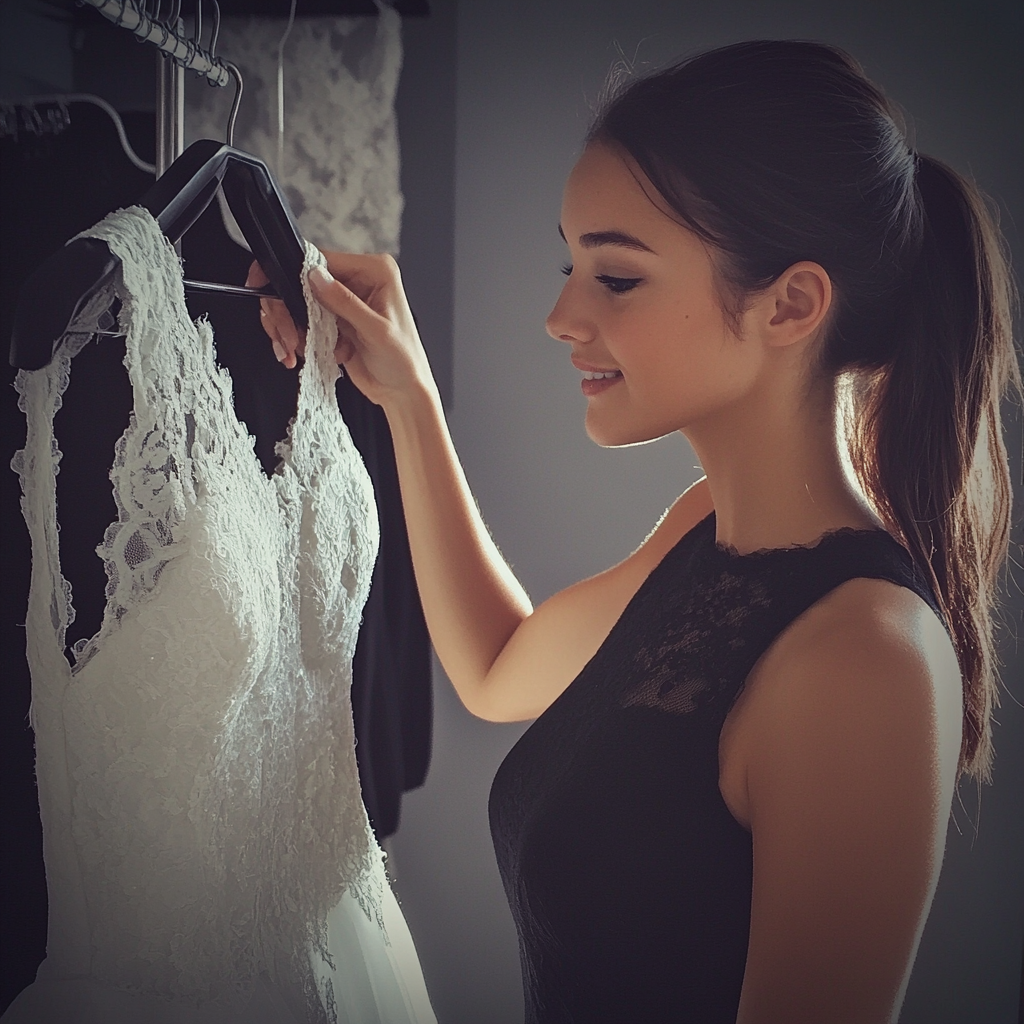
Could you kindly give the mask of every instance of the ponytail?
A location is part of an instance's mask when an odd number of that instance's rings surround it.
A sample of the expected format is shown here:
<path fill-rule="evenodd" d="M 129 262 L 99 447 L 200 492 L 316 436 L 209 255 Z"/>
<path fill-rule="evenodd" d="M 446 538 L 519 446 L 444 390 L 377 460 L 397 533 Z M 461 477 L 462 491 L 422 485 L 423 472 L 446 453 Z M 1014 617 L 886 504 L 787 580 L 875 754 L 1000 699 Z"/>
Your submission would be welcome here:
<path fill-rule="evenodd" d="M 921 250 L 897 302 L 891 360 L 867 377 L 857 391 L 851 443 L 851 459 L 864 491 L 889 530 L 901 540 L 930 581 L 955 647 L 963 679 L 964 726 L 959 768 L 983 781 L 990 780 L 992 756 L 990 716 L 999 703 L 993 624 L 999 572 L 1007 559 L 1012 491 L 1007 455 L 1002 438 L 1000 401 L 1011 383 L 1021 394 L 1021 378 L 1012 341 L 1013 284 L 996 222 L 976 187 L 938 159 L 919 155 L 917 177 L 923 220 Z"/>

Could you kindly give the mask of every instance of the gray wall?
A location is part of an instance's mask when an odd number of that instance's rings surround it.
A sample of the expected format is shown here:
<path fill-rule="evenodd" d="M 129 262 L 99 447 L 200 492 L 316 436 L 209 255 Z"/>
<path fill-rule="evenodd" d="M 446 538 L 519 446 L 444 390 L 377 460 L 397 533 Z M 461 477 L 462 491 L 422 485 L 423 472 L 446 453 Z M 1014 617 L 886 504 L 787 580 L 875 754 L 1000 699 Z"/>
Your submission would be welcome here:
<path fill-rule="evenodd" d="M 693 453 L 678 435 L 642 447 L 603 451 L 588 440 L 583 428 L 584 403 L 565 346 L 547 338 L 542 324 L 560 289 L 564 248 L 556 232 L 562 188 L 605 74 L 620 52 L 656 64 L 688 51 L 756 37 L 813 37 L 845 46 L 912 116 L 919 147 L 970 173 L 1002 202 L 1010 244 L 1022 251 L 1012 218 L 1022 225 L 1022 8 L 1016 0 L 950 3 L 778 0 L 659 2 L 652 0 L 463 0 L 458 9 L 453 434 L 484 519 L 535 602 L 623 558 L 639 543 L 672 500 L 699 475 Z M 393 850 L 397 883 L 441 1024 L 508 1024 L 522 1020 L 522 999 L 514 931 L 497 875 L 487 827 L 486 798 L 495 769 L 524 728 L 478 722 L 462 709 L 440 667 L 436 668 L 436 751 L 426 787 L 407 796 Z M 996 780 L 979 809 L 969 784 L 949 837 L 946 864 L 902 1018 L 905 1024 L 1007 1024 L 1017 1020 L 1021 961 L 1022 767 L 1024 724 L 1021 659 L 1008 660 L 1004 676 L 1015 692 L 998 715 Z M 1011 456 L 1020 467 L 1020 419 L 1010 429 Z"/>

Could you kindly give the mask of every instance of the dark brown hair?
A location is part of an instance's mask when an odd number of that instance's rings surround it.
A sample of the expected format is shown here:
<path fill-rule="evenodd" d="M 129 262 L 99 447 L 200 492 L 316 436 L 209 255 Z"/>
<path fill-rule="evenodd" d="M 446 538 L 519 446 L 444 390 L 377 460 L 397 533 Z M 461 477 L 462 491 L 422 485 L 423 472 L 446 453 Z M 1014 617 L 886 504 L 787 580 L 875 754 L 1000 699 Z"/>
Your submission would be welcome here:
<path fill-rule="evenodd" d="M 869 501 L 930 581 L 954 644 L 964 684 L 964 728 L 959 770 L 988 780 L 992 761 L 990 718 L 998 697 L 993 620 L 1000 572 L 1008 556 L 1011 486 L 999 402 L 1012 383 L 1022 393 L 1012 336 L 1013 283 L 996 216 L 976 186 L 938 159 L 912 152 L 899 112 L 850 55 L 836 47 L 811 41 L 759 39 L 706 51 L 655 73 L 628 80 L 606 98 L 587 139 L 622 146 L 688 227 L 711 246 L 723 309 L 736 326 L 746 297 L 766 288 L 796 261 L 817 261 L 832 278 L 835 299 L 815 368 L 832 376 L 849 375 L 854 412 L 848 433 L 852 464 Z"/>

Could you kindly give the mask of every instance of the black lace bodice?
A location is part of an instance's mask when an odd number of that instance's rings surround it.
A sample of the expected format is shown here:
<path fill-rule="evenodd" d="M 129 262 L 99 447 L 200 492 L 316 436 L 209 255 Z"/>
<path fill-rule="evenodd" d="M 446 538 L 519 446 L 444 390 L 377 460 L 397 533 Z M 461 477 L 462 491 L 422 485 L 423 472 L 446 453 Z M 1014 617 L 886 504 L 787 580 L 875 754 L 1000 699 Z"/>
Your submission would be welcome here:
<path fill-rule="evenodd" d="M 521 738 L 498 769 L 490 795 L 490 821 L 498 864 L 519 935 L 528 1024 L 734 1023 L 741 988 L 748 940 L 752 876 L 751 837 L 730 814 L 719 791 L 719 738 L 723 723 L 755 662 L 792 621 L 840 583 L 859 577 L 886 579 L 914 590 L 937 611 L 933 596 L 906 551 L 886 532 L 844 529 L 827 534 L 814 545 L 738 554 L 717 544 L 714 512 L 681 539 L 641 585 L 598 651 L 564 692 Z"/>

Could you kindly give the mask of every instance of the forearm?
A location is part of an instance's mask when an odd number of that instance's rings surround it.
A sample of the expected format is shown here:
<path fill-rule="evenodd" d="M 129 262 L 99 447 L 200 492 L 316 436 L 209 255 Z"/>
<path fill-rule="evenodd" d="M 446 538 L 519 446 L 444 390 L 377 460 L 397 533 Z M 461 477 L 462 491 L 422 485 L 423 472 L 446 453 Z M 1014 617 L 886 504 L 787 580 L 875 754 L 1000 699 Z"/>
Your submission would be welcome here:
<path fill-rule="evenodd" d="M 456 454 L 436 389 L 425 387 L 385 407 L 393 437 L 399 480 L 415 575 L 428 629 L 438 657 L 466 707 L 472 712 L 479 707 L 484 681 L 494 662 L 518 626 L 532 611 L 531 602 L 487 531 Z"/>

